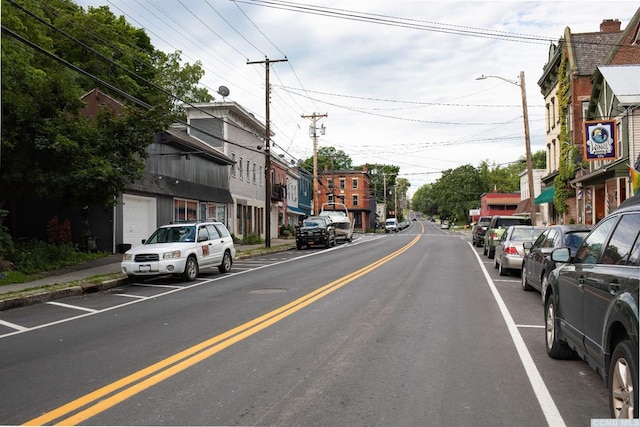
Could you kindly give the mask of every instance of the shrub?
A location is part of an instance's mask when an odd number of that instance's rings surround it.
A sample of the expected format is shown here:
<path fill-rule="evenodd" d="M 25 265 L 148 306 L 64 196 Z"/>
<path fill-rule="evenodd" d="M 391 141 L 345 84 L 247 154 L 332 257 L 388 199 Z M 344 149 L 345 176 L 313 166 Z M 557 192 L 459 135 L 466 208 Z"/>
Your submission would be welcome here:
<path fill-rule="evenodd" d="M 245 245 L 254 244 L 260 244 L 264 243 L 264 241 L 260 236 L 260 235 L 253 233 L 255 234 L 250 234 L 243 238 L 241 242 L 241 244 L 247 244 Z"/>
<path fill-rule="evenodd" d="M 4 210 L 0 210 L 0 259 L 8 256 L 14 251 L 14 246 L 12 238 L 7 227 L 3 225 L 4 219 L 7 215 L 8 211 Z"/>

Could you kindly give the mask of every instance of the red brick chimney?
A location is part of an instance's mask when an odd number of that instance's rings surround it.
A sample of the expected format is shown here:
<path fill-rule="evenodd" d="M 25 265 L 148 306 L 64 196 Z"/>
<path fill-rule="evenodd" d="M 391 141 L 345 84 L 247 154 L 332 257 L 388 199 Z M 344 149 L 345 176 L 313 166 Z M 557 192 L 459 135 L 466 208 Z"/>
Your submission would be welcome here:
<path fill-rule="evenodd" d="M 611 33 L 620 32 L 621 28 L 621 22 L 617 19 L 604 19 L 600 25 L 600 32 L 605 33 Z"/>

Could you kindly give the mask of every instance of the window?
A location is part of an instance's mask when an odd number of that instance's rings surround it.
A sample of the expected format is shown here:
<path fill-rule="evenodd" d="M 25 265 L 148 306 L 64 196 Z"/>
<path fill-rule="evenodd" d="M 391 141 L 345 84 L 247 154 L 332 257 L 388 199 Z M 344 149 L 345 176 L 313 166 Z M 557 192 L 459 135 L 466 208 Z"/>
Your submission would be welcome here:
<path fill-rule="evenodd" d="M 616 228 L 605 250 L 602 262 L 606 264 L 626 265 L 634 248 L 634 243 L 637 239 L 638 233 L 640 229 L 640 214 L 623 215 Z M 640 243 L 636 242 L 636 246 Z M 632 259 L 631 263 L 635 262 Z"/>
<path fill-rule="evenodd" d="M 209 240 L 209 234 L 207 229 L 206 226 L 200 226 L 198 229 L 198 242 L 205 241 Z"/>
<path fill-rule="evenodd" d="M 327 181 L 328 189 L 331 190 L 332 190 L 334 186 L 333 185 L 333 180 L 332 178 L 328 178 Z"/>
<path fill-rule="evenodd" d="M 358 187 L 358 180 L 357 178 L 353 178 L 352 181 L 352 189 L 357 189 Z"/>
<path fill-rule="evenodd" d="M 358 195 L 353 195 L 352 198 L 352 202 L 354 207 L 357 206 L 358 206 Z"/>
<path fill-rule="evenodd" d="M 243 169 L 242 171 L 243 163 L 243 159 L 241 156 L 238 164 L 239 172 L 239 179 L 242 180 L 243 180 Z"/>
<path fill-rule="evenodd" d="M 256 176 L 257 174 L 257 167 L 256 163 L 253 163 L 253 180 L 252 180 L 254 184 L 257 182 Z"/>
<path fill-rule="evenodd" d="M 250 182 L 250 162 L 248 159 L 246 162 L 246 176 L 247 182 Z"/>
<path fill-rule="evenodd" d="M 338 195 L 338 201 L 339 199 L 340 203 L 345 204 L 345 197 L 344 195 L 340 195 L 339 197 Z"/>
<path fill-rule="evenodd" d="M 194 221 L 198 219 L 198 203 L 197 201 L 181 199 L 174 199 L 174 222 L 187 221 Z"/>
<path fill-rule="evenodd" d="M 262 186 L 263 182 L 263 167 L 261 166 L 259 166 L 259 171 L 258 175 L 259 185 Z"/>
<path fill-rule="evenodd" d="M 551 129 L 554 129 L 556 124 L 556 111 L 555 98 L 552 98 L 551 101 L 551 110 L 552 118 L 551 125 Z"/>
<path fill-rule="evenodd" d="M 210 237 L 210 239 L 218 239 L 221 237 L 219 231 L 218 233 L 218 229 L 212 224 L 209 224 L 205 227 L 207 227 L 207 230 Z"/>
<path fill-rule="evenodd" d="M 327 197 L 327 202 L 330 203 L 334 203 L 334 195 L 332 194 L 328 194 Z"/>
<path fill-rule="evenodd" d="M 231 158 L 233 162 L 231 166 L 231 175 L 232 177 L 236 177 L 236 157 L 235 153 L 231 153 Z"/>
<path fill-rule="evenodd" d="M 549 133 L 551 129 L 551 122 L 552 118 L 550 108 L 550 104 L 546 104 L 546 110 L 547 128 L 547 133 Z"/>
<path fill-rule="evenodd" d="M 340 189 L 344 190 L 346 187 L 346 179 L 344 178 L 340 178 L 339 181 Z"/>
<path fill-rule="evenodd" d="M 605 240 L 613 226 L 617 217 L 611 217 L 604 220 L 597 226 L 583 243 L 579 249 L 575 257 L 576 263 L 591 264 L 595 264 L 599 259 Z"/>

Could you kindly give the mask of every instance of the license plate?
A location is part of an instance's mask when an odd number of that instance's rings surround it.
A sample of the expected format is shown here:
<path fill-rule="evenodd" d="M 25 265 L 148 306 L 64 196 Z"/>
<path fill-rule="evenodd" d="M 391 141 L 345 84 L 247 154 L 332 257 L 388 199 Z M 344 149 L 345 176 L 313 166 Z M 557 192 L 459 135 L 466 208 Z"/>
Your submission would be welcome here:
<path fill-rule="evenodd" d="M 140 265 L 139 268 L 139 272 L 150 272 L 151 270 L 151 266 L 149 265 Z"/>
<path fill-rule="evenodd" d="M 316 243 L 314 241 L 310 241 L 309 240 L 308 245 L 313 245 Z"/>

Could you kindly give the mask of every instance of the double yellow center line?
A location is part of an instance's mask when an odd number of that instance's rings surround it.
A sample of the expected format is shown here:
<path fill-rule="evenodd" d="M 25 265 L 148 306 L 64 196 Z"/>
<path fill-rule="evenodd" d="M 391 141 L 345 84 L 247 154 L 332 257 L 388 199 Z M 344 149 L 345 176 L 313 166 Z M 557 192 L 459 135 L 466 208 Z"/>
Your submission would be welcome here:
<path fill-rule="evenodd" d="M 200 343 L 161 361 L 101 388 L 27 422 L 23 425 L 44 425 L 66 417 L 56 424 L 61 425 L 76 425 L 108 409 L 212 356 L 236 343 L 261 331 L 353 281 L 365 275 L 406 251 L 420 240 L 419 234 L 412 241 L 402 248 L 361 269 L 328 284 L 288 304 L 210 339 Z"/>

